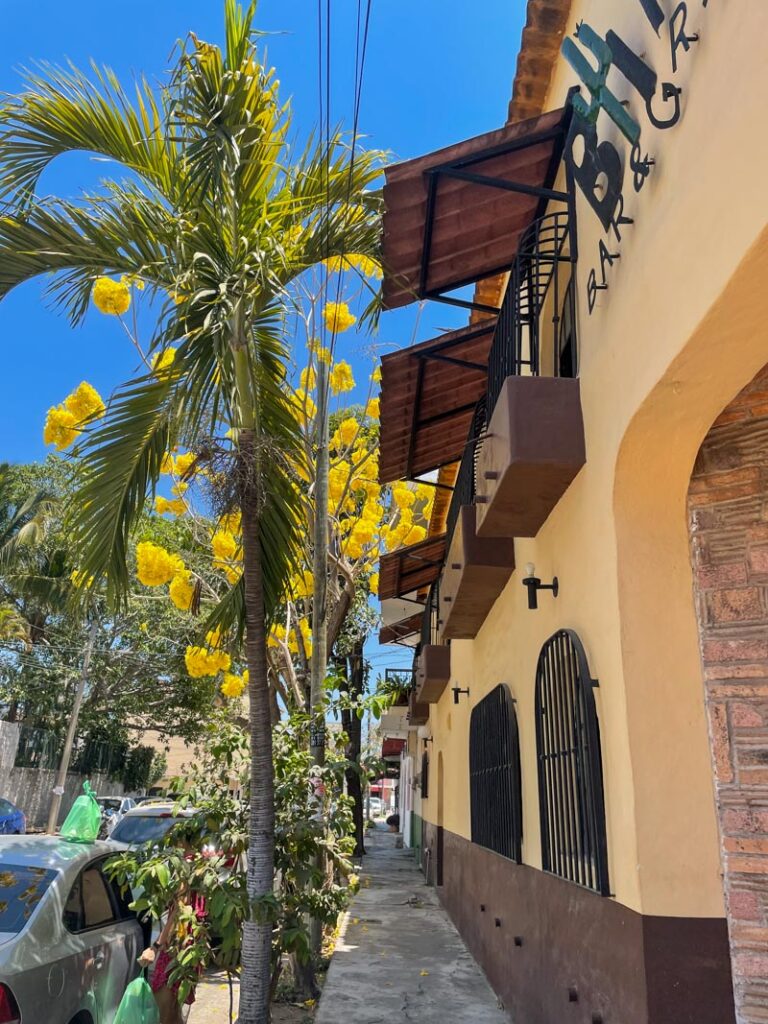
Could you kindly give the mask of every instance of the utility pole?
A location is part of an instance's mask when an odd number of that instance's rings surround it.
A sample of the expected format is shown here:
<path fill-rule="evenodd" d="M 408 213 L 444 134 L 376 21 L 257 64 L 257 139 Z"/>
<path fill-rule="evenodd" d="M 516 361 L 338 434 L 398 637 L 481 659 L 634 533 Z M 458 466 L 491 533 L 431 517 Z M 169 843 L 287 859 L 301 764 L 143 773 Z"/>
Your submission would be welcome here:
<path fill-rule="evenodd" d="M 370 786 L 370 780 L 366 780 L 366 798 L 365 817 L 366 823 L 371 817 L 371 808 L 370 803 L 371 799 Z M 366 746 L 369 756 L 371 745 L 370 739 L 371 727 L 371 710 L 369 706 L 367 710 Z M 382 797 L 383 795 L 383 787 L 382 789 Z M 383 798 L 382 800 L 382 808 L 383 806 Z"/>
<path fill-rule="evenodd" d="M 72 751 L 79 718 L 80 711 L 88 678 L 90 664 L 94 645 L 96 629 L 96 622 L 92 621 L 89 628 L 88 637 L 84 654 L 80 678 L 78 684 L 56 782 L 52 795 L 47 827 L 47 832 L 52 835 L 56 832 L 61 800 L 66 782 L 66 777 L 69 770 Z"/>
<path fill-rule="evenodd" d="M 325 360 L 318 359 L 317 372 L 317 448 L 314 499 L 315 510 L 314 523 L 312 630 L 312 641 L 310 711 L 310 750 L 312 764 L 322 766 L 325 762 L 325 699 L 324 684 L 327 671 L 327 602 L 329 447 L 329 368 Z M 319 958 L 322 944 L 322 922 L 313 917 L 310 922 L 310 943 L 312 954 Z M 325 870 L 324 857 L 319 853 L 316 865 L 321 872 Z M 322 821 L 322 794 L 318 793 L 318 815 Z"/>

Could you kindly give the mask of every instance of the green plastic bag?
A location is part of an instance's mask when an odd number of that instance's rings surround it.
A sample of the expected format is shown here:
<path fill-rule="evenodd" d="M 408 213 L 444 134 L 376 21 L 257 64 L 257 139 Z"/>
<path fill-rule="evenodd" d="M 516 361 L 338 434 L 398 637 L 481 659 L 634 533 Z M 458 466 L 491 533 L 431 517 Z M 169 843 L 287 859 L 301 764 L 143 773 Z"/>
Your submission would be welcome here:
<path fill-rule="evenodd" d="M 120 1003 L 113 1024 L 159 1024 L 159 1010 L 150 986 L 142 975 L 129 984 Z"/>
<path fill-rule="evenodd" d="M 101 823 L 101 810 L 90 785 L 86 780 L 83 785 L 84 793 L 76 799 L 61 828 L 61 837 L 72 841 L 91 842 L 97 839 Z"/>

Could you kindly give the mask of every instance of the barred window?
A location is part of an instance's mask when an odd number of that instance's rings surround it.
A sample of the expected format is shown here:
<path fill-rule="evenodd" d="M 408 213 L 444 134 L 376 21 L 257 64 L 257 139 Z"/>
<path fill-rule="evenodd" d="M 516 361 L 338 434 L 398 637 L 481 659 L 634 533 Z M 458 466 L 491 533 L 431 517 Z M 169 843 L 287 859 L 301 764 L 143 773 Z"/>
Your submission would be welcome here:
<path fill-rule="evenodd" d="M 472 709 L 470 725 L 470 765 L 471 833 L 473 842 L 520 863 L 522 859 L 522 801 L 519 735 L 515 705 L 507 687 L 503 684 L 498 686 Z"/>
<path fill-rule="evenodd" d="M 596 683 L 591 677 L 584 649 L 577 634 L 570 630 L 561 630 L 550 637 L 541 650 L 537 668 L 535 709 L 543 868 L 548 871 L 605 895 L 609 895 L 605 809 L 599 725 L 593 690 Z"/>
<path fill-rule="evenodd" d="M 429 757 L 428 752 L 424 751 L 421 762 L 421 787 L 420 791 L 422 800 L 428 798 L 429 792 Z"/>

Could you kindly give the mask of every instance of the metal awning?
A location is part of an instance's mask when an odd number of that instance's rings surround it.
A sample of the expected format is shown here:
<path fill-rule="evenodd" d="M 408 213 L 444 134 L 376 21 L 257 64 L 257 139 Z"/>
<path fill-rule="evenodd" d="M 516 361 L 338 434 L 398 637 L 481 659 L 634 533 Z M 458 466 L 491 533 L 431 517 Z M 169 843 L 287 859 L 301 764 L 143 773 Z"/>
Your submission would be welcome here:
<path fill-rule="evenodd" d="M 400 754 L 405 748 L 407 741 L 403 739 L 389 737 L 382 740 L 382 751 L 381 756 L 383 760 L 395 759 L 399 760 Z"/>
<path fill-rule="evenodd" d="M 569 102 L 565 107 L 525 121 L 518 122 L 389 168 L 385 172 L 383 232 L 384 264 L 383 303 L 389 310 L 422 298 L 439 298 L 470 307 L 474 304 L 440 294 L 506 270 L 515 256 L 520 236 L 549 200 L 568 201 L 568 194 L 553 189 L 572 109 Z"/>
<path fill-rule="evenodd" d="M 381 601 L 411 595 L 415 598 L 419 591 L 430 586 L 440 573 L 445 558 L 446 534 L 436 537 L 430 537 L 417 544 L 402 548 L 382 556 L 380 562 L 379 595 Z"/>
<path fill-rule="evenodd" d="M 461 459 L 475 406 L 486 390 L 488 358 L 497 318 L 487 318 L 480 323 L 444 334 L 432 340 L 383 356 L 380 424 L 379 480 L 383 483 L 414 478 Z"/>
<path fill-rule="evenodd" d="M 379 633 L 379 644 L 383 645 L 399 643 L 410 647 L 415 644 L 421 632 L 423 613 L 421 611 L 396 622 L 383 626 Z"/>

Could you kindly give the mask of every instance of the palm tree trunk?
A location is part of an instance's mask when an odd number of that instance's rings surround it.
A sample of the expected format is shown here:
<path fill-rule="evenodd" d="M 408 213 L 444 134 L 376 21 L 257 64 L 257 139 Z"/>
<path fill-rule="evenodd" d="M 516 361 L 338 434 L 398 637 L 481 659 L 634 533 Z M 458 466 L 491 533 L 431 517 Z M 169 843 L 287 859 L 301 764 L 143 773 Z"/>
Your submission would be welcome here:
<path fill-rule="evenodd" d="M 271 711 L 268 672 L 262 555 L 260 532 L 260 507 L 253 430 L 242 430 L 240 437 L 240 476 L 246 624 L 245 648 L 249 674 L 249 717 L 251 756 L 249 837 L 247 890 L 254 912 L 243 928 L 242 967 L 238 1024 L 269 1024 L 272 927 L 264 899 L 272 894 L 274 879 L 274 826 L 275 822 Z"/>

